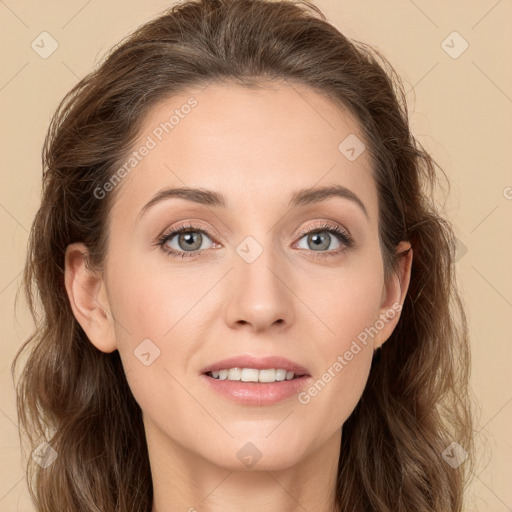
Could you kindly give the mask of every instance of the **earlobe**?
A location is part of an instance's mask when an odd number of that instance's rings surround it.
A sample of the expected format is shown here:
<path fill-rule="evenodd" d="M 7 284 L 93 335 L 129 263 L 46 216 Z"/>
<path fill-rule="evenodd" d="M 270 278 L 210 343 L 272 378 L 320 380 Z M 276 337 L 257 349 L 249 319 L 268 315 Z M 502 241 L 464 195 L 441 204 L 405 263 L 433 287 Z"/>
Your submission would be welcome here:
<path fill-rule="evenodd" d="M 88 269 L 86 264 L 88 255 L 88 250 L 84 243 L 73 243 L 67 247 L 65 255 L 65 286 L 73 313 L 75 317 L 82 327 L 87 336 L 93 345 L 100 350 L 107 353 L 113 352 L 117 348 L 109 305 L 104 282 L 101 274 Z"/>
<path fill-rule="evenodd" d="M 374 340 L 374 349 L 379 348 L 389 337 L 397 325 L 409 286 L 412 266 L 413 255 L 413 251 L 410 243 L 406 241 L 401 241 L 397 246 L 395 250 L 397 261 L 396 269 L 390 279 L 389 283 L 385 284 L 383 290 L 380 312 L 380 319 L 383 319 L 383 327 Z"/>

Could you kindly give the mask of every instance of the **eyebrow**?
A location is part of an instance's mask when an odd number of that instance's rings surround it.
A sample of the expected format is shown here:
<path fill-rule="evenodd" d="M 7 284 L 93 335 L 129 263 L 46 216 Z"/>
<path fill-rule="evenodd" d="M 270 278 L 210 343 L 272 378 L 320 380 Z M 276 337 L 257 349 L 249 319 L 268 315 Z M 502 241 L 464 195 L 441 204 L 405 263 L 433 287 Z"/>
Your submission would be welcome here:
<path fill-rule="evenodd" d="M 213 207 L 219 207 L 226 208 L 228 203 L 226 197 L 221 193 L 202 188 L 195 188 L 183 187 L 181 188 L 169 188 L 159 191 L 141 210 L 137 218 L 139 218 L 148 210 L 155 205 L 165 200 L 173 198 L 178 198 Z M 349 189 L 341 185 L 333 185 L 329 186 L 305 189 L 300 190 L 293 193 L 288 205 L 289 208 L 304 206 L 319 203 L 333 197 L 341 197 L 352 201 L 358 205 L 368 220 L 369 216 L 366 207 L 359 197 Z"/>

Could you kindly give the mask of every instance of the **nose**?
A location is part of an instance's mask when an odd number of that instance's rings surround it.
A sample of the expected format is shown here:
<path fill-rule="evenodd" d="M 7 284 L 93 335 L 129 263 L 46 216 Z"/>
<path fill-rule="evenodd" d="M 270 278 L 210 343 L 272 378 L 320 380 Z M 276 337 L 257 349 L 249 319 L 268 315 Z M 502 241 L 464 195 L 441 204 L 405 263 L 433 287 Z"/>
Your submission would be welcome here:
<path fill-rule="evenodd" d="M 243 327 L 254 332 L 260 332 L 271 328 L 280 330 L 285 329 L 293 323 L 293 296 L 291 281 L 291 273 L 285 262 L 279 262 L 271 250 L 265 249 L 254 261 L 250 262 L 239 255 L 235 255 L 235 266 L 226 283 L 228 300 L 227 306 L 225 310 L 226 321 L 231 328 L 238 329 Z"/>

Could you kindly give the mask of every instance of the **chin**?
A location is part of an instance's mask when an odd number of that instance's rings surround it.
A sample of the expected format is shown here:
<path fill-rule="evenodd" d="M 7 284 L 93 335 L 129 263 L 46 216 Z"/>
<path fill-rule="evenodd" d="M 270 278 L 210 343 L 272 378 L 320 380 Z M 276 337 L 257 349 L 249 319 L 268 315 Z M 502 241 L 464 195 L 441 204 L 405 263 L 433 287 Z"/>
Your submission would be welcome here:
<path fill-rule="evenodd" d="M 277 438 L 273 440 L 265 439 L 266 433 L 260 440 L 255 436 L 246 436 L 243 442 L 241 439 L 235 440 L 227 446 L 218 447 L 222 452 L 203 454 L 204 457 L 214 464 L 231 471 L 273 471 L 284 470 L 294 466 L 300 463 L 306 455 L 304 451 L 304 443 L 294 444 L 286 443 L 284 440 Z"/>

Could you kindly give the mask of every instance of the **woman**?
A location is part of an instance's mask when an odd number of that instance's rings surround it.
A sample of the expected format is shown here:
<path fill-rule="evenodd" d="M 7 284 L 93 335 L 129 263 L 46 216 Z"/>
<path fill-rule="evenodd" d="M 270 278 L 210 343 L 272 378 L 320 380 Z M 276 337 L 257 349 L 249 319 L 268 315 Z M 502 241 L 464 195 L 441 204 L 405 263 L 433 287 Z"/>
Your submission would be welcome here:
<path fill-rule="evenodd" d="M 248 0 L 198 0 L 181 3 L 143 26 L 112 50 L 103 63 L 69 92 L 55 113 L 44 146 L 43 199 L 32 228 L 25 274 L 26 297 L 39 327 L 22 348 L 30 352 L 17 388 L 19 418 L 34 450 L 26 469 L 34 478 L 29 489 L 38 511 L 72 510 L 95 511 L 245 510 L 290 511 L 462 511 L 464 486 L 473 464 L 472 422 L 468 386 L 470 357 L 466 322 L 454 275 L 454 234 L 435 206 L 432 193 L 438 177 L 435 163 L 411 134 L 402 82 L 384 57 L 363 43 L 350 41 L 329 23 L 318 8 L 307 2 Z M 35 291 L 40 294 L 44 315 L 35 315 Z"/>

